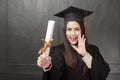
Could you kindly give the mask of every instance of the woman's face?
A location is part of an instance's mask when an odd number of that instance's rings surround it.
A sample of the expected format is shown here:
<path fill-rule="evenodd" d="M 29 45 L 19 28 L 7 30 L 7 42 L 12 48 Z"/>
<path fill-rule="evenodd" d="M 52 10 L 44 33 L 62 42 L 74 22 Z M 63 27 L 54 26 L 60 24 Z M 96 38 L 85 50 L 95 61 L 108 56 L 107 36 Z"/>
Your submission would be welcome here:
<path fill-rule="evenodd" d="M 77 44 L 78 40 L 78 36 L 81 36 L 81 28 L 79 24 L 80 23 L 78 23 L 75 21 L 70 21 L 67 23 L 66 30 L 66 36 L 68 40 L 70 43 L 71 44 Z"/>

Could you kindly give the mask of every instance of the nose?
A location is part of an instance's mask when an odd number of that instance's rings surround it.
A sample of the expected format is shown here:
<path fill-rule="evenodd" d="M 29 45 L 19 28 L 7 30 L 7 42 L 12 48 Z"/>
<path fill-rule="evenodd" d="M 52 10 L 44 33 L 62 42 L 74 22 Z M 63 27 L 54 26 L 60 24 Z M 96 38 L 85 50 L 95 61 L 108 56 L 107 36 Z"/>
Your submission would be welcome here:
<path fill-rule="evenodd" d="M 75 31 L 73 29 L 71 32 L 71 35 L 75 35 Z"/>

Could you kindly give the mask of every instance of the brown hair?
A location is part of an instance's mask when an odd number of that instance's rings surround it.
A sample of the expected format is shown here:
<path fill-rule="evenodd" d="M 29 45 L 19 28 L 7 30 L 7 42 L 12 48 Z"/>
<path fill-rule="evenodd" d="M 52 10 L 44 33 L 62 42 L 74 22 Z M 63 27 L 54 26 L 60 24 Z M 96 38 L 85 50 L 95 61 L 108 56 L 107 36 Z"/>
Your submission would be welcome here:
<path fill-rule="evenodd" d="M 66 34 L 66 30 L 67 22 L 65 22 L 65 26 L 63 30 L 63 41 L 65 49 L 64 55 L 65 61 L 68 67 L 70 67 L 72 69 L 76 69 L 77 67 L 77 59 L 76 54 L 78 54 L 71 46 L 68 40 L 67 39 Z M 88 69 L 84 62 L 83 63 L 82 57 L 83 56 L 79 55 L 79 59 L 81 64 L 81 68 L 79 68 L 83 70 L 83 74 L 85 74 L 86 73 Z M 80 26 L 81 30 L 81 34 L 84 35 L 85 35 L 85 32 L 84 22 L 77 20 L 75 21 L 78 22 Z M 87 46 L 87 39 L 85 45 Z M 85 37 L 86 37 L 87 36 L 85 36 Z"/>

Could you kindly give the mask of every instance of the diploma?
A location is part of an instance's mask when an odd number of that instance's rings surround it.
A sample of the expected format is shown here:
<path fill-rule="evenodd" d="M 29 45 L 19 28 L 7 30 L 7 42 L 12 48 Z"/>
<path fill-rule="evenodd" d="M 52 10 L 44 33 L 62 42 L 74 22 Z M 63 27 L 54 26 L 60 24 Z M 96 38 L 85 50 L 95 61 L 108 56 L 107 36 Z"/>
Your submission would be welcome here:
<path fill-rule="evenodd" d="M 49 42 L 52 37 L 54 29 L 55 23 L 55 21 L 51 20 L 49 20 L 48 23 L 46 34 L 45 40 L 48 44 Z M 43 55 L 48 56 L 50 51 L 50 47 L 47 47 L 45 53 L 43 53 Z"/>
<path fill-rule="evenodd" d="M 49 20 L 48 23 L 46 34 L 45 41 L 49 42 L 52 37 L 54 29 L 55 21 L 51 20 Z"/>

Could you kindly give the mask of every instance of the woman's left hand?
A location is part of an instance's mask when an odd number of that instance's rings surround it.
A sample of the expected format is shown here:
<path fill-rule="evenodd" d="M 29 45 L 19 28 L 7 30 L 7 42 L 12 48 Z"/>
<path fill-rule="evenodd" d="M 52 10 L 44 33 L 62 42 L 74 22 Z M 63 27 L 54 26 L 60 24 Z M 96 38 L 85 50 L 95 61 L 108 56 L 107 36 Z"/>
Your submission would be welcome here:
<path fill-rule="evenodd" d="M 88 51 L 87 53 L 85 45 L 86 39 L 83 34 L 82 37 L 79 35 L 78 40 L 78 45 L 77 46 L 73 45 L 70 45 L 82 56 L 84 56 L 88 54 Z"/>

